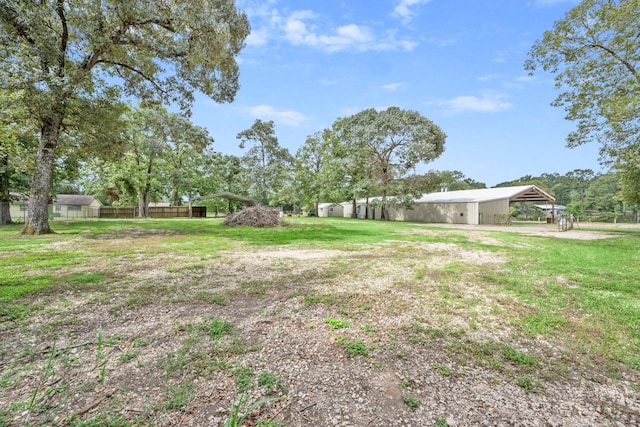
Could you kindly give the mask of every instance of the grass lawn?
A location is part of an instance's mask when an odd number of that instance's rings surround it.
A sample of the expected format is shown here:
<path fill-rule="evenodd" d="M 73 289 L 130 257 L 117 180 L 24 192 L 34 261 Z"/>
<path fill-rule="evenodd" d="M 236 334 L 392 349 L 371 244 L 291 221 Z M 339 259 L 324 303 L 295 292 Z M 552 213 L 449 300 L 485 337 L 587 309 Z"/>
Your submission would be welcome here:
<path fill-rule="evenodd" d="M 219 219 L 197 219 L 72 221 L 52 224 L 57 235 L 20 237 L 20 226 L 0 226 L 0 367 L 0 425 L 34 425 L 65 422 L 75 425 L 152 425 L 199 400 L 198 380 L 220 376 L 235 380 L 236 398 L 268 388 L 265 398 L 286 397 L 286 380 L 269 371 L 258 375 L 257 368 L 244 366 L 256 347 L 246 330 L 236 328 L 243 317 L 222 319 L 208 313 L 216 306 L 223 312 L 233 306 L 249 318 L 259 311 L 260 304 L 275 304 L 270 317 L 301 320 L 307 331 L 332 334 L 331 342 L 350 359 L 361 358 L 380 370 L 389 365 L 389 357 L 400 361 L 421 345 L 442 348 L 442 359 L 432 364 L 434 373 L 451 378 L 471 367 L 493 370 L 495 376 L 528 391 L 542 390 L 545 382 L 565 381 L 575 366 L 594 367 L 597 378 L 632 378 L 632 387 L 640 393 L 637 377 L 640 366 L 640 234 L 621 232 L 619 237 L 585 240 L 537 236 L 510 232 L 433 227 L 423 224 L 326 218 L 289 218 L 289 227 L 270 228 L 224 227 Z M 123 370 L 136 364 L 139 370 L 152 365 L 164 375 L 155 379 L 161 401 L 142 400 L 135 411 L 125 412 L 130 401 L 113 397 L 130 389 Z M 134 333 L 128 326 L 164 311 L 182 310 L 161 326 L 173 331 Z M 121 411 L 82 409 L 92 402 L 72 403 L 74 397 L 106 387 L 110 382 L 119 384 L 95 406 L 111 405 Z M 419 415 L 421 406 L 405 396 L 404 403 Z M 254 425 L 286 425 L 265 423 L 254 414 Z M 317 319 L 304 315 L 322 309 Z"/>

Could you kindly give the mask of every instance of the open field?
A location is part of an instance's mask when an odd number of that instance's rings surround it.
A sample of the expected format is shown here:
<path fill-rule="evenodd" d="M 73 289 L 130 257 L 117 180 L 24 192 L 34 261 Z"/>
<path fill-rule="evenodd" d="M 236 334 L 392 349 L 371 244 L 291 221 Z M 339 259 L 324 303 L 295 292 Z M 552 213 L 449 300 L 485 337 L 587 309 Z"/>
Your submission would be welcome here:
<path fill-rule="evenodd" d="M 147 426 L 257 425 L 262 426 L 445 426 L 480 425 L 567 426 L 640 426 L 640 229 L 556 231 L 554 226 L 462 227 L 326 218 L 293 218 L 289 227 L 271 229 L 225 228 L 218 219 L 193 219 L 72 222 L 53 225 L 58 235 L 19 237 L 19 227 L 0 227 L 0 425 Z"/>

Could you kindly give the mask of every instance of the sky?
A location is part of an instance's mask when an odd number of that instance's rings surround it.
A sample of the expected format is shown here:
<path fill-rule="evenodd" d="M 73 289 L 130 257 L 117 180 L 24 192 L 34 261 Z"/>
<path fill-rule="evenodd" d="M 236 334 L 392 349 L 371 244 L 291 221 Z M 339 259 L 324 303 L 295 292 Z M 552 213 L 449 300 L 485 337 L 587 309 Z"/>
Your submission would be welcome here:
<path fill-rule="evenodd" d="M 564 138 L 576 125 L 565 120 L 563 108 L 550 106 L 560 92 L 554 87 L 554 76 L 541 70 L 530 76 L 523 66 L 531 45 L 577 4 L 576 0 L 237 0 L 236 6 L 247 13 L 252 31 L 238 59 L 240 70 L 240 89 L 233 103 L 217 104 L 204 96 L 197 96 L 191 121 L 208 129 L 215 141 L 212 149 L 225 154 L 243 155 L 236 134 L 251 127 L 256 119 L 273 120 L 279 144 L 295 155 L 308 136 L 331 126 L 338 118 L 350 116 L 368 108 L 385 109 L 392 106 L 416 111 L 436 124 L 446 133 L 445 151 L 438 159 L 418 167 L 417 174 L 432 170 L 458 170 L 467 177 L 491 186 L 528 175 L 537 176 L 543 173 L 566 173 L 577 168 L 605 172 L 598 163 L 598 146 L 592 145 L 568 149 Z"/>

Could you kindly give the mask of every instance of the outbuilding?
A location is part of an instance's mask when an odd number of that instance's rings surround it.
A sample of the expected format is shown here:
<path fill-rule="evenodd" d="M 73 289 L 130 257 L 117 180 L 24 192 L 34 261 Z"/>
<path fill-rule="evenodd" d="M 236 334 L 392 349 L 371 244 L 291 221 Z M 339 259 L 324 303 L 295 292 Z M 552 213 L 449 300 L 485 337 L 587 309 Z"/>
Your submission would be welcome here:
<path fill-rule="evenodd" d="M 534 185 L 502 187 L 495 188 L 452 191 L 448 191 L 426 194 L 415 200 L 414 205 L 408 208 L 387 208 L 390 220 L 436 223 L 473 224 L 496 224 L 507 223 L 509 219 L 509 207 L 511 203 L 520 202 L 544 202 L 554 206 L 556 199 Z"/>
<path fill-rule="evenodd" d="M 333 203 L 319 203 L 318 206 L 318 217 L 343 217 L 344 213 L 344 208 L 341 204 Z"/>

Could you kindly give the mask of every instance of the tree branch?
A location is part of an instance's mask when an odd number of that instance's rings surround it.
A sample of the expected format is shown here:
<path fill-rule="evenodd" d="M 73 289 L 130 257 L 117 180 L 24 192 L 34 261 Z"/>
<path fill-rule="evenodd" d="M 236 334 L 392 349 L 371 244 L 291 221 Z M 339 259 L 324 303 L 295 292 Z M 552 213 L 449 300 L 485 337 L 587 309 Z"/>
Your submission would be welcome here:
<path fill-rule="evenodd" d="M 156 25 L 171 32 L 176 32 L 175 28 L 171 24 L 171 20 L 161 20 L 153 18 L 154 19 L 139 20 L 124 22 L 115 34 L 110 39 L 112 45 L 124 44 L 123 37 L 131 27 L 140 27 L 151 24 Z M 109 49 L 109 45 L 103 45 L 90 54 L 83 62 L 82 68 L 86 70 L 90 70 L 98 63 L 101 56 Z"/>
<path fill-rule="evenodd" d="M 101 59 L 96 60 L 96 64 L 99 63 L 107 64 L 115 66 L 124 68 L 137 74 L 150 83 L 154 86 L 156 90 L 164 94 L 168 93 L 162 89 L 162 87 L 157 84 L 154 79 L 150 78 L 141 71 L 130 65 L 118 62 Z"/>
<path fill-rule="evenodd" d="M 16 31 L 16 35 L 22 38 L 27 41 L 30 45 L 36 45 L 35 40 L 31 36 L 29 32 L 30 28 L 19 21 L 16 11 L 3 4 L 0 4 L 0 19 L 10 25 Z"/>
<path fill-rule="evenodd" d="M 59 16 L 62 27 L 62 33 L 60 41 L 60 48 L 58 62 L 58 77 L 64 77 L 65 60 L 68 43 L 69 34 L 68 27 L 64 10 L 64 0 L 58 0 L 56 7 L 56 12 Z"/>
<path fill-rule="evenodd" d="M 619 55 L 613 50 L 601 44 L 596 43 L 592 43 L 587 45 L 587 47 L 592 48 L 601 49 L 608 53 L 615 59 L 625 66 L 637 80 L 640 80 L 637 72 L 632 64 L 631 64 Z"/>

